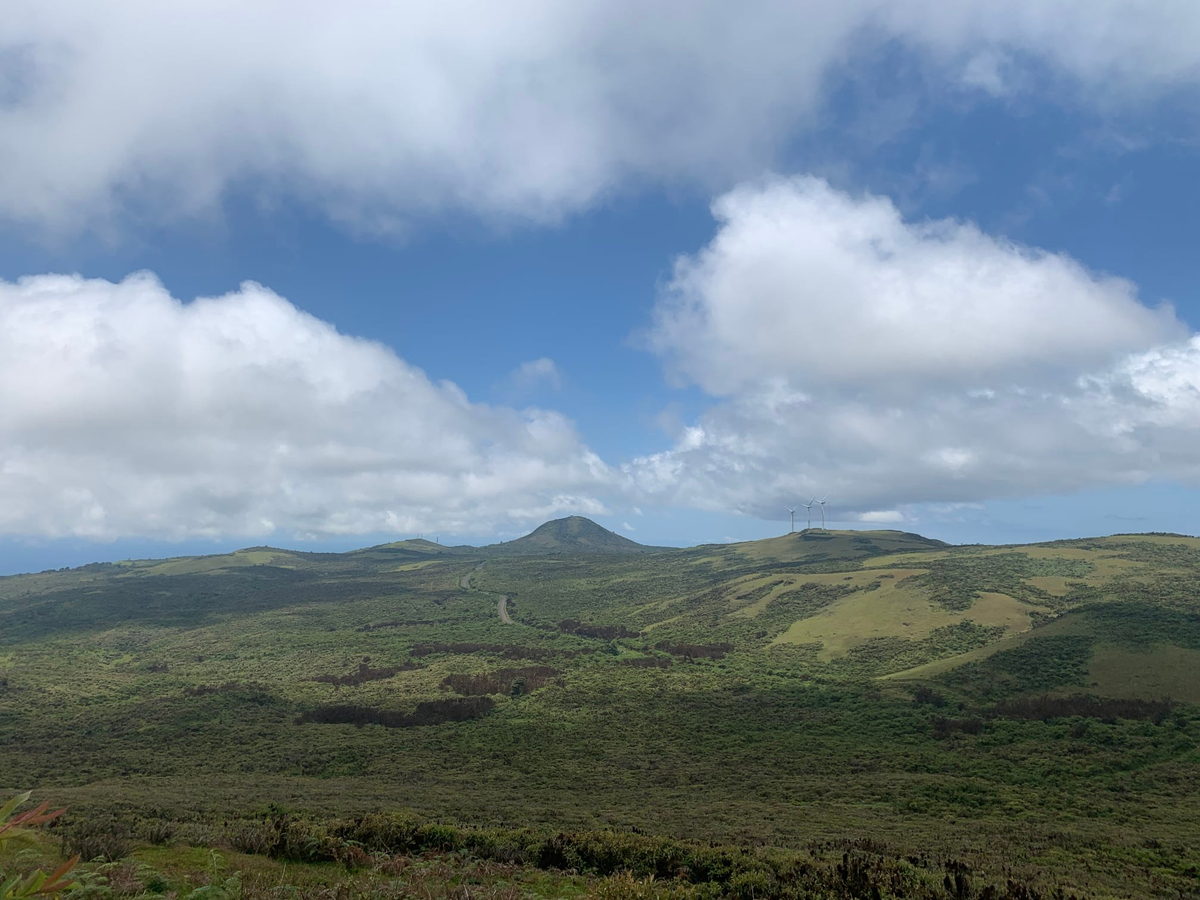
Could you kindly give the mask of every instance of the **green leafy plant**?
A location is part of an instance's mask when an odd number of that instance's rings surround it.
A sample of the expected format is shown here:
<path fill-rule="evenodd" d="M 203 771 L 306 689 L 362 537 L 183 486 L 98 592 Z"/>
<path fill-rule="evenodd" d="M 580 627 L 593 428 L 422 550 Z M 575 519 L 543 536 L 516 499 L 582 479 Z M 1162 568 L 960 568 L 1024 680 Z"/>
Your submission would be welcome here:
<path fill-rule="evenodd" d="M 0 900 L 14 900 L 42 895 L 48 895 L 69 890 L 75 883 L 66 879 L 80 858 L 76 855 L 51 873 L 43 873 L 40 869 L 26 875 L 18 873 L 10 875 L 0 870 Z M 34 809 L 21 813 L 16 813 L 17 808 L 29 800 L 31 793 L 26 792 L 11 799 L 0 808 L 0 851 L 4 848 L 8 838 L 16 828 L 37 826 L 51 821 L 62 815 L 65 809 L 49 811 L 49 803 L 43 803 Z"/>

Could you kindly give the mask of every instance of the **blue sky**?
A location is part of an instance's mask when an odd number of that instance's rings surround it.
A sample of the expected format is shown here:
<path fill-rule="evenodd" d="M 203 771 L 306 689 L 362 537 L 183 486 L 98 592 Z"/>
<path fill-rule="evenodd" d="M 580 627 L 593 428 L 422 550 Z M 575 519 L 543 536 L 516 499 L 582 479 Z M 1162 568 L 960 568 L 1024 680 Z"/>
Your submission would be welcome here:
<path fill-rule="evenodd" d="M 834 12 L 766 2 L 748 12 L 667 4 L 642 19 L 584 3 L 571 15 L 534 1 L 523 24 L 488 29 L 415 8 L 362 5 L 328 38 L 318 14 L 277 35 L 268 11 L 229 6 L 219 30 L 185 3 L 176 22 L 118 2 L 103 22 L 85 10 L 22 5 L 0 54 L 0 362 L 0 574 L 130 556 L 183 555 L 262 543 L 337 550 L 421 533 L 470 544 L 510 538 L 553 516 L 578 512 L 645 543 L 680 544 L 755 538 L 786 531 L 785 506 L 826 492 L 838 527 L 897 527 L 959 542 L 1013 542 L 1147 529 L 1195 533 L 1200 415 L 1200 301 L 1195 288 L 1196 189 L 1200 13 L 1154 2 L 1134 22 L 1121 4 L 1003 4 L 979 1 L 946 8 L 914 1 L 883 17 L 866 2 Z M 273 36 L 255 60 L 239 58 L 233 34 Z"/>

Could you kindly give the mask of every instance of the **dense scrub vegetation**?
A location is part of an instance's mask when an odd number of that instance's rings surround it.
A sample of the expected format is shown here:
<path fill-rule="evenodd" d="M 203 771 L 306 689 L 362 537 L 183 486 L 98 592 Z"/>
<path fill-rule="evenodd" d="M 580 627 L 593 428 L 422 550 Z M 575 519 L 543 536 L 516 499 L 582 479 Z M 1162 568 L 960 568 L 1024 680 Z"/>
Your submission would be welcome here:
<path fill-rule="evenodd" d="M 946 548 L 898 537 L 807 534 L 747 545 L 612 557 L 479 557 L 374 548 L 365 554 L 309 556 L 262 550 L 216 559 L 106 566 L 0 580 L 0 785 L 16 778 L 73 812 L 56 833 L 91 851 L 87 822 L 124 822 L 106 830 L 124 840 L 99 855 L 146 854 L 167 831 L 180 846 L 213 847 L 247 867 L 243 890 L 271 859 L 327 868 L 309 884 L 354 895 L 432 868 L 446 875 L 423 896 L 451 896 L 459 878 L 481 878 L 493 891 L 545 888 L 554 896 L 871 896 L 944 897 L 1090 895 L 1174 898 L 1200 888 L 1200 543 L 1171 538 L 1099 540 L 1032 548 Z M 409 809 L 400 818 L 429 839 L 366 847 L 368 812 Z M 275 847 L 281 820 L 301 845 L 327 848 L 303 863 Z M 518 598 L 512 626 L 498 621 L 498 593 Z M 128 867 L 98 877 L 147 884 Z M 726 861 L 727 876 L 709 873 L 707 851 Z M 477 591 L 458 587 L 470 571 Z M 189 893 L 172 874 L 169 890 Z"/>
<path fill-rule="evenodd" d="M 311 820 L 274 808 L 252 818 L 180 822 L 155 817 L 134 822 L 110 817 L 76 817 L 62 833 L 61 843 L 77 854 L 48 878 L 36 871 L 16 875 L 12 883 L 25 890 L 4 894 L 5 900 L 64 891 L 81 897 L 144 897 L 150 895 L 227 900 L 258 897 L 297 896 L 404 897 L 518 897 L 524 894 L 615 898 L 738 898 L 742 900 L 834 900 L 838 898 L 937 900 L 977 897 L 986 900 L 1064 900 L 1075 896 L 1055 886 L 1047 890 L 1011 879 L 989 884 L 966 861 L 924 855 L 901 857 L 885 845 L 869 841 L 815 843 L 801 850 L 785 851 L 695 843 L 625 831 L 579 831 L 479 828 L 429 822 L 402 815 L 374 814 L 347 819 Z M 50 842 L 25 835 L 24 866 L 50 856 Z M 273 891 L 262 876 L 273 875 Z M 194 850 L 209 850 L 207 860 Z M 74 868 L 81 857 L 89 862 Z"/>

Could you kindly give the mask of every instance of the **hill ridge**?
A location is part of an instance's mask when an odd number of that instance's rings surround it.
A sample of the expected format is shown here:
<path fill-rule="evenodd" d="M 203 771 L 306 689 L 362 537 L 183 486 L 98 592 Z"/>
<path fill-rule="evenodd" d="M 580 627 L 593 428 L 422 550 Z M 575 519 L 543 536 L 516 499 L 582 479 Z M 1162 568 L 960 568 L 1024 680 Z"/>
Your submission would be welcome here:
<path fill-rule="evenodd" d="M 574 552 L 581 553 L 644 553 L 662 549 L 643 545 L 607 529 L 590 519 L 582 516 L 572 515 L 545 522 L 528 534 L 514 540 L 480 547 L 480 552 L 521 554 Z"/>

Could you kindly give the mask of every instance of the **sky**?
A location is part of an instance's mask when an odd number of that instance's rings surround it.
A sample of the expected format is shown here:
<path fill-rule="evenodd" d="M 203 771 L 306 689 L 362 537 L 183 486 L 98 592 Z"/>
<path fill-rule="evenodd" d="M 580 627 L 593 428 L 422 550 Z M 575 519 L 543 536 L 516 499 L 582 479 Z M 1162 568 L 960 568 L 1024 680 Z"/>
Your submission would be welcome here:
<path fill-rule="evenodd" d="M 830 527 L 906 529 L 957 543 L 1011 543 L 1132 531 L 1200 532 L 1200 307 L 1194 258 L 1200 223 L 1200 6 L 1181 0 L 935 0 L 720 3 L 520 0 L 511 4 L 285 3 L 14 0 L 0 34 L 0 574 L 112 559 L 214 552 L 257 544 L 334 551 L 420 535 L 472 545 L 513 538 L 549 518 L 578 513 L 645 544 L 681 545 L 761 538 L 788 530 L 788 508 L 825 496 Z"/>

